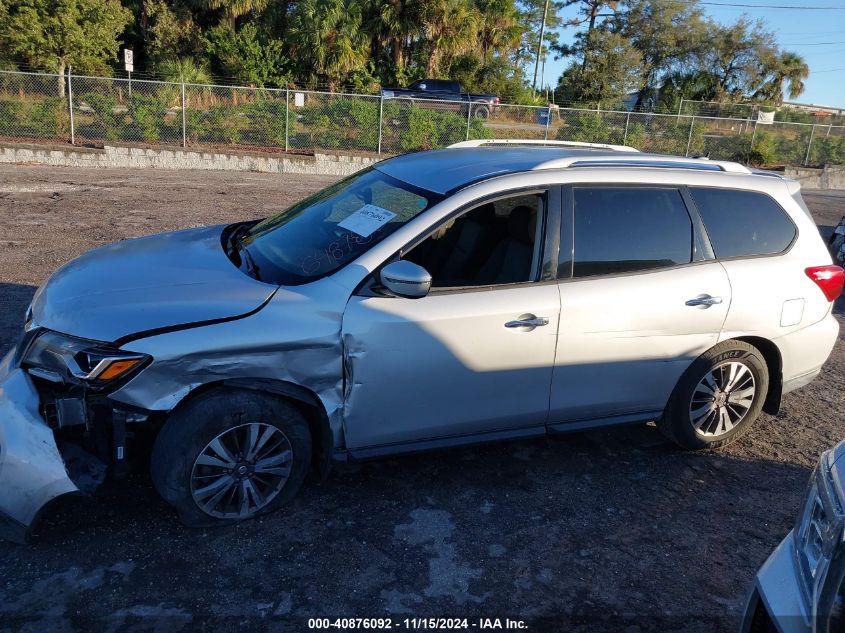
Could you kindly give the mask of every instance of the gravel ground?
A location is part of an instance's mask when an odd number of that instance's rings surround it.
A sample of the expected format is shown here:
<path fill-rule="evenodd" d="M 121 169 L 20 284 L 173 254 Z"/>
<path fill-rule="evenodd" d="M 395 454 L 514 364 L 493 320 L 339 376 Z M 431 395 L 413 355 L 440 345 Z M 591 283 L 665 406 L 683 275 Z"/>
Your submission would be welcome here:
<path fill-rule="evenodd" d="M 670 446 L 652 425 L 578 433 L 558 438 L 500 444 L 370 462 L 338 468 L 324 484 L 309 483 L 288 509 L 258 521 L 218 530 L 194 531 L 184 528 L 141 473 L 92 499 L 62 499 L 48 511 L 35 541 L 27 547 L 0 542 L 0 630 L 276 630 L 305 631 L 308 617 L 467 617 L 471 626 L 482 618 L 524 619 L 531 630 L 735 631 L 752 575 L 793 524 L 818 454 L 845 436 L 845 342 L 842 335 L 820 379 L 786 398 L 779 416 L 764 416 L 747 436 L 719 452 L 683 453 Z M 23 312 L 35 289 L 58 265 L 99 244 L 148 233 L 263 216 L 330 182 L 317 177 L 179 171 L 89 170 L 0 166 L 0 353 L 10 347 L 20 330 Z M 845 194 L 821 193 L 805 197 L 824 233 L 845 213 Z M 842 321 L 845 307 L 841 298 L 835 310 Z"/>

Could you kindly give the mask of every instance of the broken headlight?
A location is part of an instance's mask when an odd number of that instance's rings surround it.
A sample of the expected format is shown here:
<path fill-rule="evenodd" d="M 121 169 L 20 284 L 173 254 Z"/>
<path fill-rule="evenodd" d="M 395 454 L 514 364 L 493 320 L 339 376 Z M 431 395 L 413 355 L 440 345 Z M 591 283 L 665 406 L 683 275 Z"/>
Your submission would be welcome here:
<path fill-rule="evenodd" d="M 28 346 L 21 360 L 21 366 L 34 376 L 54 382 L 82 384 L 96 388 L 101 388 L 118 380 L 127 378 L 137 372 L 152 359 L 147 355 L 113 348 L 103 343 L 72 337 L 43 329 Z"/>
<path fill-rule="evenodd" d="M 796 560 L 805 595 L 816 623 L 816 630 L 822 632 L 837 630 L 828 628 L 830 620 L 840 617 L 841 587 L 845 570 L 845 512 L 840 484 L 835 475 L 833 450 L 822 455 L 820 462 L 811 479 L 810 488 L 804 508 L 794 531 Z"/>

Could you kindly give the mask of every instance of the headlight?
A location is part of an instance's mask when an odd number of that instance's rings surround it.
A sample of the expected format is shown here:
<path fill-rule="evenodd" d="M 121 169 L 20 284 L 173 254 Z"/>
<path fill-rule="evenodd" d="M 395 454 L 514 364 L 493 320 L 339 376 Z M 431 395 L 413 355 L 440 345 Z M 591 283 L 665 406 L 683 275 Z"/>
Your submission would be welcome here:
<path fill-rule="evenodd" d="M 27 332 L 31 330 L 36 326 L 33 320 L 33 311 L 32 304 L 30 304 L 25 312 L 24 329 Z"/>
<path fill-rule="evenodd" d="M 395 94 L 393 91 L 389 90 L 382 90 L 381 93 L 383 98 L 393 98 Z"/>
<path fill-rule="evenodd" d="M 82 383 L 95 388 L 102 387 L 121 378 L 126 378 L 149 362 L 150 357 L 146 355 L 112 348 L 105 344 L 93 341 L 71 337 L 43 329 L 29 345 L 24 353 L 21 363 L 31 374 L 55 382 Z"/>
<path fill-rule="evenodd" d="M 806 502 L 795 532 L 796 546 L 799 557 L 799 563 L 808 593 L 812 591 L 813 585 L 824 559 L 824 548 L 826 535 L 830 530 L 830 522 L 831 518 L 826 510 L 819 492 L 818 469 L 813 476 Z"/>
<path fill-rule="evenodd" d="M 836 479 L 834 453 L 828 450 L 823 456 L 811 479 L 810 488 L 804 508 L 794 531 L 797 564 L 806 597 L 817 625 L 816 630 L 821 632 L 838 630 L 828 628 L 829 624 L 841 609 L 843 572 L 845 574 L 845 512 L 843 508 L 843 499 Z"/>

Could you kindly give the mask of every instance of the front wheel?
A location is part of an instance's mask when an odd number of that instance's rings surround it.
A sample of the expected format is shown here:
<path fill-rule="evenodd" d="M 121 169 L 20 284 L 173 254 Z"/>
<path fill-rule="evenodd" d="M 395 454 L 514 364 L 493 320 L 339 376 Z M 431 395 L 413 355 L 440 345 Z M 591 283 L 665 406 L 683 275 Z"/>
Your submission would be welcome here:
<path fill-rule="evenodd" d="M 167 422 L 156 440 L 151 459 L 152 480 L 159 494 L 176 508 L 185 524 L 199 527 L 245 520 L 274 511 L 295 495 L 307 474 L 311 452 L 311 440 L 307 422 L 296 408 L 281 398 L 249 390 L 233 390 L 225 389 L 200 396 L 175 412 Z"/>
<path fill-rule="evenodd" d="M 672 394 L 658 426 L 669 439 L 687 449 L 717 448 L 731 442 L 747 430 L 760 414 L 768 391 L 769 375 L 765 360 L 757 348 L 742 341 L 731 340 L 720 343 L 694 361 L 681 377 Z"/>

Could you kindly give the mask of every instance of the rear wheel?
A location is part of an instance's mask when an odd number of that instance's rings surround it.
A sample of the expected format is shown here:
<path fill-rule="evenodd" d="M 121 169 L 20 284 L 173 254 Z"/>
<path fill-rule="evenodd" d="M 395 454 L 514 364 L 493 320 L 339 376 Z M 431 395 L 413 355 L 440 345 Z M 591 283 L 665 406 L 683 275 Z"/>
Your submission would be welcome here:
<path fill-rule="evenodd" d="M 472 107 L 472 111 L 475 118 L 478 119 L 485 120 L 489 118 L 490 112 L 489 107 L 485 105 L 476 105 Z"/>
<path fill-rule="evenodd" d="M 745 342 L 731 340 L 719 344 L 694 361 L 680 379 L 673 392 L 662 418 L 658 423 L 660 430 L 671 440 L 687 449 L 715 448 L 727 444 L 746 431 L 760 414 L 768 391 L 769 377 L 766 363 L 758 349 Z"/>
<path fill-rule="evenodd" d="M 296 494 L 308 470 L 311 452 L 311 440 L 307 422 L 294 406 L 280 398 L 248 390 L 218 390 L 200 397 L 181 408 L 169 419 L 156 441 L 151 460 L 151 472 L 154 485 L 163 498 L 174 505 L 185 523 L 192 526 L 204 526 L 245 520 L 277 509 Z"/>

